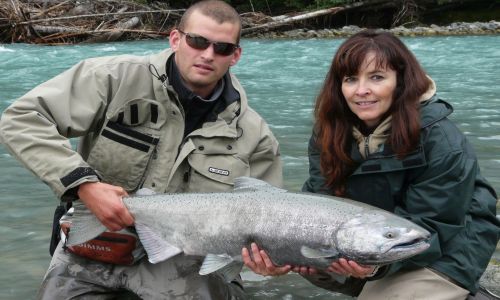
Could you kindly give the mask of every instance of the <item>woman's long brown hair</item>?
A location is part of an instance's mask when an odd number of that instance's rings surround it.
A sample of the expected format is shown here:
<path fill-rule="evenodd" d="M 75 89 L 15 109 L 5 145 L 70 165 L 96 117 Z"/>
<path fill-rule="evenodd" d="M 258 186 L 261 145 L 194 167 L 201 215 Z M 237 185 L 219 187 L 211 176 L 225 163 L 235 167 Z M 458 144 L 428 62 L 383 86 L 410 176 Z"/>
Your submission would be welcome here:
<path fill-rule="evenodd" d="M 393 102 L 387 116 L 392 115 L 391 133 L 388 141 L 399 158 L 403 158 L 418 146 L 420 131 L 419 98 L 430 88 L 430 81 L 415 57 L 402 41 L 390 33 L 371 30 L 364 30 L 352 36 L 343 43 L 336 52 L 322 88 L 316 100 L 315 113 L 315 131 L 319 148 L 321 153 L 320 157 L 321 171 L 326 180 L 327 186 L 337 195 L 344 195 L 347 178 L 354 170 L 355 166 L 350 156 L 353 126 L 363 127 L 362 121 L 350 110 L 342 93 L 342 81 L 345 76 L 356 75 L 369 52 L 375 53 L 375 62 L 378 67 L 388 67 L 397 72 L 397 84 L 393 96 Z"/>

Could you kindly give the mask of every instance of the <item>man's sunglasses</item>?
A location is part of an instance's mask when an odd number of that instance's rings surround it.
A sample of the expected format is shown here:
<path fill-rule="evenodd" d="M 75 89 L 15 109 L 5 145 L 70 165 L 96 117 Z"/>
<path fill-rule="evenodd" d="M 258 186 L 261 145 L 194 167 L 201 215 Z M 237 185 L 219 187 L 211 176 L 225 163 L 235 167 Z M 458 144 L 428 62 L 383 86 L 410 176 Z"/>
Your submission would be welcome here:
<path fill-rule="evenodd" d="M 223 42 L 214 42 L 209 40 L 204 37 L 192 34 L 193 33 L 186 33 L 179 29 L 177 29 L 181 34 L 185 35 L 187 44 L 194 49 L 203 50 L 207 49 L 211 45 L 213 45 L 213 49 L 215 53 L 224 56 L 228 56 L 234 53 L 236 49 L 241 46 L 231 43 Z"/>

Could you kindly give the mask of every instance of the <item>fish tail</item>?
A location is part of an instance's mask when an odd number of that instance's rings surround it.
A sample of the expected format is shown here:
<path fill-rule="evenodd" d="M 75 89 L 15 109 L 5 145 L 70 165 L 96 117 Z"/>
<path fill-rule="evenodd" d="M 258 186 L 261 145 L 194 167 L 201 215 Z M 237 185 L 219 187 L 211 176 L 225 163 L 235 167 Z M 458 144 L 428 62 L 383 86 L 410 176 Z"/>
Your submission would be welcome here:
<path fill-rule="evenodd" d="M 73 215 L 67 218 L 71 223 L 70 231 L 68 233 L 66 245 L 68 246 L 77 245 L 83 243 L 96 237 L 105 231 L 106 231 L 106 228 L 88 208 L 84 204 L 79 201 L 73 203 L 74 210 Z"/>

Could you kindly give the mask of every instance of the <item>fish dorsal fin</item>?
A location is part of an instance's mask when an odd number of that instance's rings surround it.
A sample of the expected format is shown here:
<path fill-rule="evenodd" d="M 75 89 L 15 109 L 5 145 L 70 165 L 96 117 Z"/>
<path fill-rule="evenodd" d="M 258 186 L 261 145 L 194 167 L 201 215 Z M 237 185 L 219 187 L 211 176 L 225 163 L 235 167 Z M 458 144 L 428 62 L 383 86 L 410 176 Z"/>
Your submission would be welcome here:
<path fill-rule="evenodd" d="M 286 192 L 286 190 L 275 187 L 264 181 L 255 178 L 249 177 L 237 177 L 234 181 L 234 191 L 236 192 L 251 191 L 260 191 L 264 190 L 265 191 L 282 192 Z"/>
<path fill-rule="evenodd" d="M 321 258 L 334 258 L 338 257 L 339 253 L 337 250 L 333 249 L 313 249 L 309 247 L 305 246 L 302 246 L 300 250 L 302 255 L 308 258 L 314 259 Z"/>
<path fill-rule="evenodd" d="M 145 225 L 136 222 L 135 227 L 137 232 L 140 238 L 142 244 L 148 256 L 148 260 L 153 264 L 166 260 L 174 256 L 183 252 L 182 250 L 175 246 L 170 244 L 167 242 L 155 232 Z"/>
<path fill-rule="evenodd" d="M 214 272 L 219 271 L 220 274 L 222 274 L 227 283 L 235 279 L 241 271 L 243 264 L 242 262 L 236 261 L 228 254 L 208 254 L 205 258 L 199 272 L 200 275 L 207 275 Z"/>

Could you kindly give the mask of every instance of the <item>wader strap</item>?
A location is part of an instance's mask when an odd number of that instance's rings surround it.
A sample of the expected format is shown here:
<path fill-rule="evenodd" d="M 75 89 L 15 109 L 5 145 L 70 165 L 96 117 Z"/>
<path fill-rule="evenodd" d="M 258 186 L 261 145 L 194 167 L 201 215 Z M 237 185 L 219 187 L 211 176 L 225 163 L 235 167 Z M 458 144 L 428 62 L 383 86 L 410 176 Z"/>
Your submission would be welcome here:
<path fill-rule="evenodd" d="M 60 233 L 60 226 L 59 221 L 61 218 L 68 210 L 72 205 L 72 202 L 62 202 L 56 207 L 53 218 L 52 231 L 51 238 L 49 246 L 49 252 L 51 256 L 52 256 L 61 238 Z"/>

